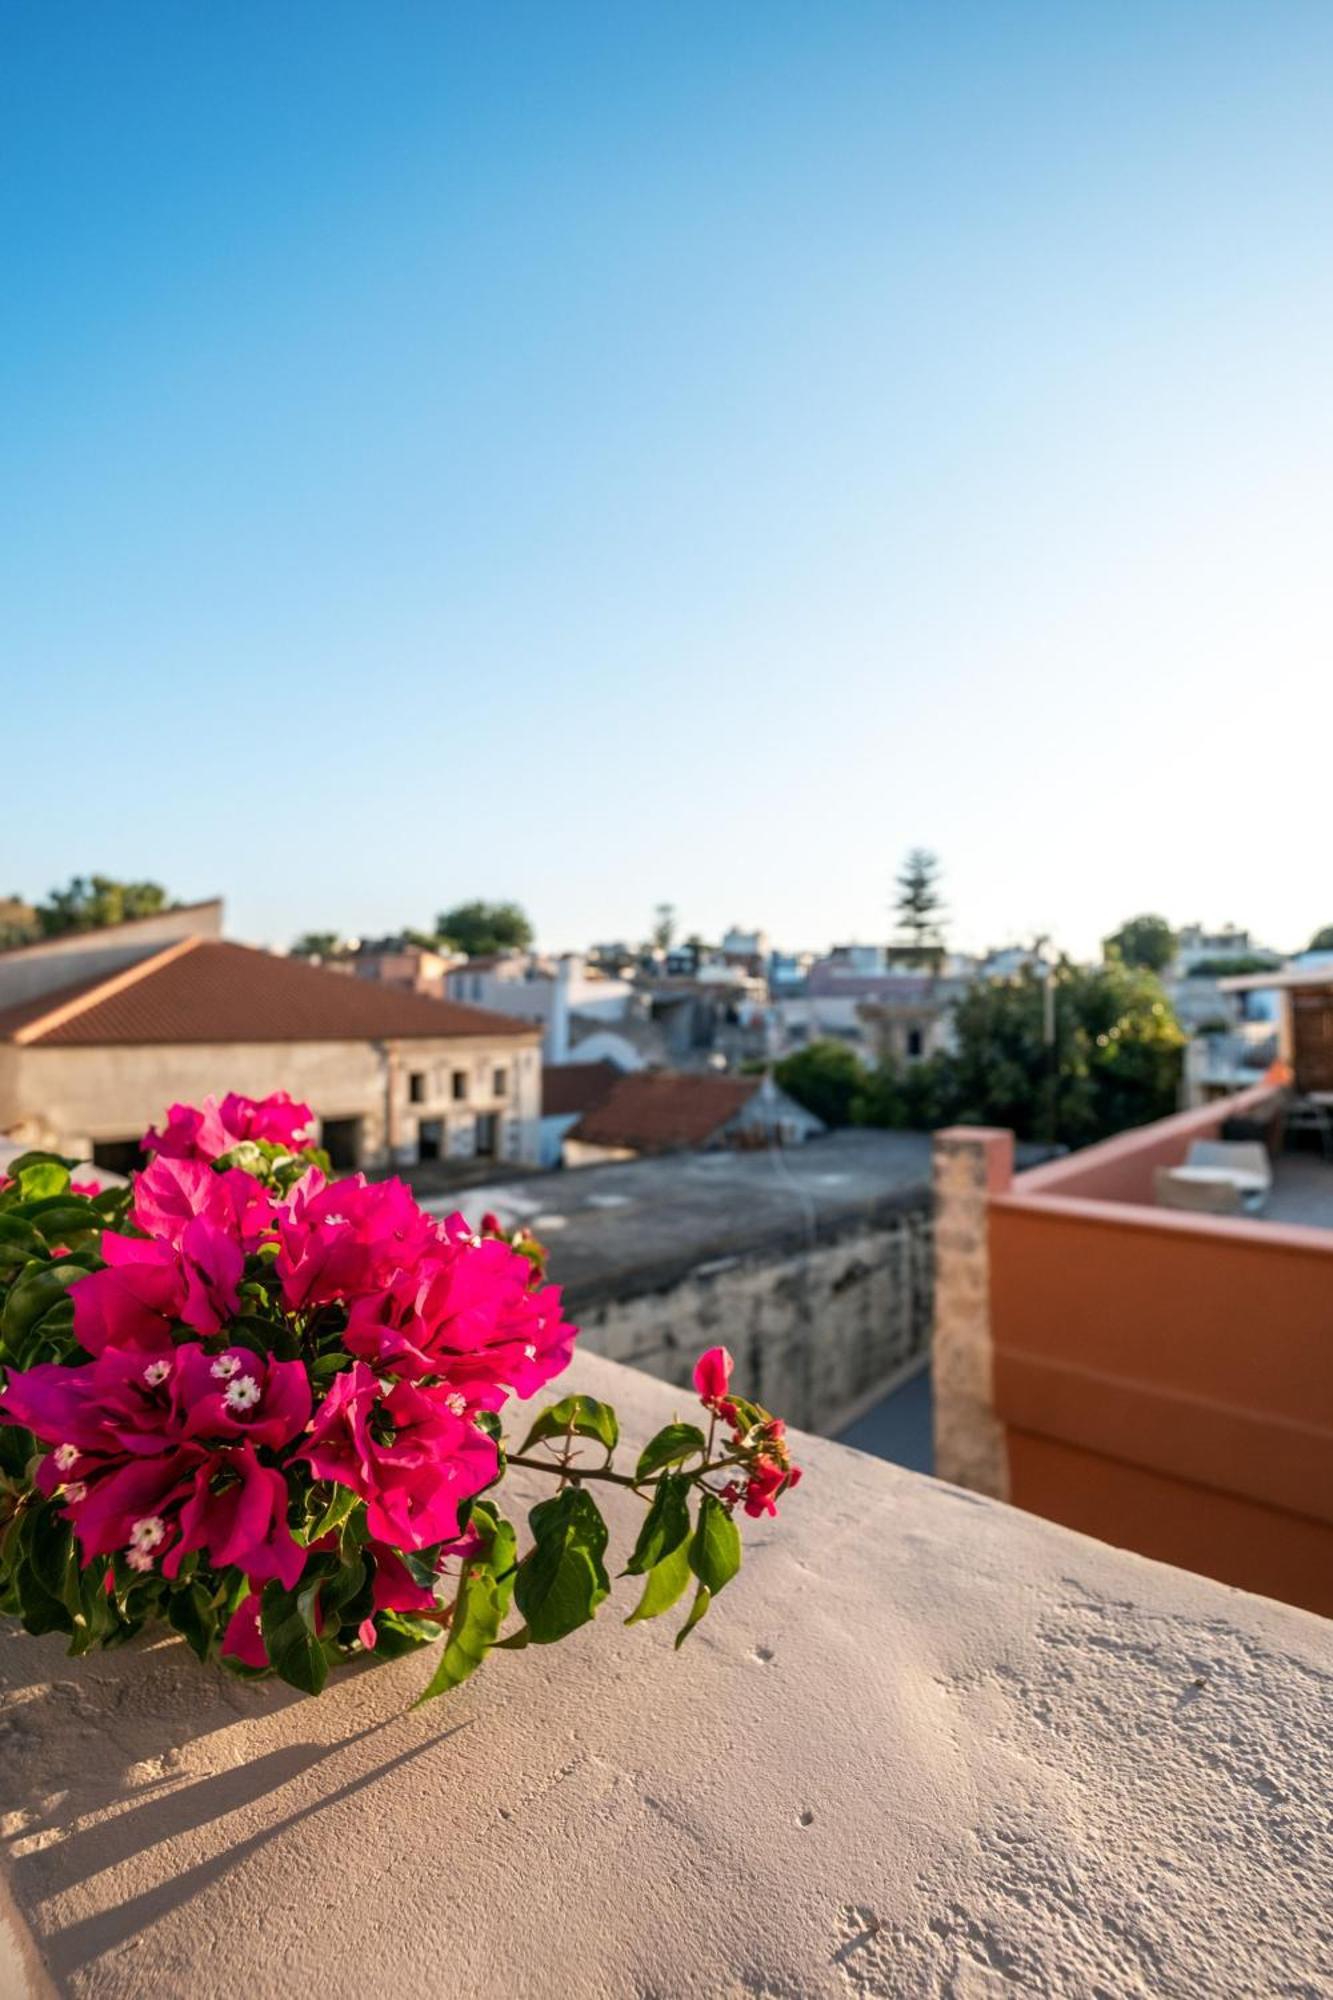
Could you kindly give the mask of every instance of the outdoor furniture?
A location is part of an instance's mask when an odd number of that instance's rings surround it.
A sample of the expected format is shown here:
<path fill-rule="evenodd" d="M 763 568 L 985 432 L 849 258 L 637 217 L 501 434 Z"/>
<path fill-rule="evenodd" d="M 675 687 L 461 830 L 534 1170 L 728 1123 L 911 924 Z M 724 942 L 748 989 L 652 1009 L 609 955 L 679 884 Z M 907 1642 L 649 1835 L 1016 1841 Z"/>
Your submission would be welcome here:
<path fill-rule="evenodd" d="M 1287 1108 L 1286 1129 L 1288 1133 L 1300 1130 L 1312 1130 L 1318 1132 L 1324 1159 L 1333 1161 L 1333 1093 L 1312 1092 L 1295 1098 Z"/>
<path fill-rule="evenodd" d="M 1187 1174 L 1200 1169 L 1207 1170 L 1210 1177 L 1215 1173 L 1224 1174 L 1233 1179 L 1241 1194 L 1243 1207 L 1253 1212 L 1262 1209 L 1271 1193 L 1273 1176 L 1270 1159 L 1265 1144 L 1254 1141 L 1198 1140 L 1191 1145 L 1184 1170 Z"/>
<path fill-rule="evenodd" d="M 1233 1173 L 1217 1168 L 1181 1166 L 1176 1168 L 1158 1167 L 1155 1174 L 1155 1196 L 1157 1204 L 1166 1208 L 1218 1215 L 1238 1215 L 1242 1213 L 1242 1192 Z"/>

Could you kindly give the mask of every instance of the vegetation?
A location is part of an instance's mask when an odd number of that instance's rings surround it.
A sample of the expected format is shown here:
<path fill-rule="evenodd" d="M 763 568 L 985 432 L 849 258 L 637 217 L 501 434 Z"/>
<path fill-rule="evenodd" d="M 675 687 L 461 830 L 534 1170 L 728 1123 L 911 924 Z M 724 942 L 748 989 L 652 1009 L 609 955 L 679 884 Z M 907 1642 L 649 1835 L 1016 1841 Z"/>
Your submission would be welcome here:
<path fill-rule="evenodd" d="M 336 931 L 306 932 L 294 942 L 291 948 L 292 955 L 303 958 L 324 959 L 338 956 L 345 948 L 343 939 Z"/>
<path fill-rule="evenodd" d="M 845 1044 L 820 1039 L 784 1058 L 773 1069 L 777 1085 L 830 1127 L 842 1127 L 858 1121 L 856 1112 L 866 1088 L 868 1072 L 858 1055 Z"/>
<path fill-rule="evenodd" d="M 1191 978 L 1217 978 L 1277 969 L 1281 961 L 1273 955 L 1266 953 L 1249 953 L 1231 957 L 1204 958 L 1194 963 L 1190 968 L 1187 976 Z"/>
<path fill-rule="evenodd" d="M 944 945 L 943 921 L 946 911 L 939 889 L 939 864 L 936 856 L 925 848 L 914 848 L 909 853 L 897 880 L 898 894 L 894 908 L 898 927 L 906 942 L 908 962 L 935 967 L 942 957 Z"/>
<path fill-rule="evenodd" d="M 528 950 L 535 939 L 532 924 L 521 907 L 513 901 L 493 903 L 475 900 L 447 910 L 437 918 L 435 937 L 441 945 L 448 945 L 470 957 L 495 954 L 510 950 Z"/>
<path fill-rule="evenodd" d="M 1129 967 L 1138 967 L 1160 973 L 1170 964 L 1176 949 L 1176 935 L 1165 918 L 1155 914 L 1142 914 L 1125 922 L 1118 931 L 1104 940 L 1104 953 L 1108 960 L 1119 960 Z"/>
<path fill-rule="evenodd" d="M 1307 949 L 1311 951 L 1333 951 L 1333 925 L 1328 925 L 1320 928 L 1313 936 Z"/>
<path fill-rule="evenodd" d="M 677 916 L 675 905 L 669 902 L 662 902 L 655 906 L 653 925 L 650 934 L 651 945 L 657 952 L 666 953 L 670 949 L 676 934 Z"/>
<path fill-rule="evenodd" d="M 775 1075 L 782 1088 L 829 1124 L 930 1130 L 949 1122 L 1009 1126 L 1020 1139 L 1054 1141 L 1077 1147 L 1168 1114 L 1176 1108 L 1184 1037 L 1155 975 L 1117 960 L 1089 971 L 1062 959 L 1054 970 L 1054 1042 L 1047 1041 L 1045 980 L 1030 967 L 1011 979 L 977 984 L 955 1005 L 952 1049 L 904 1067 L 890 1060 L 865 1070 L 852 1051 L 839 1043 L 815 1042 L 777 1066 Z"/>
<path fill-rule="evenodd" d="M 74 876 L 66 888 L 52 890 L 46 901 L 35 906 L 36 924 L 42 936 L 49 937 L 96 929 L 154 915 L 177 906 L 160 884 L 151 881 L 124 882 L 102 875 Z"/>

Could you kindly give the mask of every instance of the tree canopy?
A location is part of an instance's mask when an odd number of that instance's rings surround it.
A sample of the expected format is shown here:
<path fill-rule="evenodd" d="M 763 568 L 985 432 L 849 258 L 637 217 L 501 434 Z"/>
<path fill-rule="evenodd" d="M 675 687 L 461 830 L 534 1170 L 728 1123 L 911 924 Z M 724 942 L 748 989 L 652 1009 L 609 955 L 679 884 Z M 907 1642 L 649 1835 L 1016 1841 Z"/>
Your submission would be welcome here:
<path fill-rule="evenodd" d="M 42 934 L 49 937 L 110 926 L 160 913 L 175 906 L 161 885 L 152 881 L 124 882 L 99 874 L 87 877 L 74 876 L 66 888 L 52 890 L 46 901 L 36 906 L 36 916 Z"/>
<path fill-rule="evenodd" d="M 1318 929 L 1313 936 L 1307 949 L 1311 951 L 1333 951 L 1333 924 Z"/>
<path fill-rule="evenodd" d="M 1119 930 L 1104 940 L 1104 952 L 1107 959 L 1117 958 L 1128 966 L 1145 968 L 1160 974 L 1171 961 L 1176 950 L 1176 936 L 1166 918 L 1156 914 L 1146 913 L 1127 920 Z"/>
<path fill-rule="evenodd" d="M 933 853 L 923 848 L 914 848 L 908 853 L 897 879 L 897 895 L 894 908 L 898 929 L 906 944 L 910 961 L 921 964 L 937 963 L 943 954 L 945 905 L 939 890 L 939 861 Z"/>
<path fill-rule="evenodd" d="M 1082 1146 L 1176 1110 L 1184 1037 L 1154 973 L 1114 960 L 1091 971 L 1061 960 L 1054 971 L 1054 1044 L 1047 1043 L 1045 977 L 1030 966 L 1011 979 L 978 982 L 954 1005 L 952 1049 L 903 1066 L 889 1059 L 868 1070 L 844 1043 L 815 1042 L 776 1065 L 775 1077 L 783 1089 L 831 1125 L 851 1124 L 925 1130 L 952 1123 L 991 1124 L 1012 1128 L 1018 1138 Z"/>
<path fill-rule="evenodd" d="M 533 928 L 523 909 L 513 901 L 493 903 L 475 900 L 454 907 L 437 917 L 436 932 L 440 941 L 469 956 L 489 955 L 509 950 L 527 950 L 533 942 Z"/>

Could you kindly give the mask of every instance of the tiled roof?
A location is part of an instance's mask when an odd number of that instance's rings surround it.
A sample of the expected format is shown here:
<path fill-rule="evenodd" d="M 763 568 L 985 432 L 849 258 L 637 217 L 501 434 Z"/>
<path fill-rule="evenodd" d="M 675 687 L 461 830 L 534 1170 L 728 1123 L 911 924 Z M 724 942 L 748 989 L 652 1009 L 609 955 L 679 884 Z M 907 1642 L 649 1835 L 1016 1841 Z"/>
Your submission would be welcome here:
<path fill-rule="evenodd" d="M 372 981 L 355 980 L 305 963 L 226 941 L 195 938 L 177 942 L 124 970 L 60 989 L 0 1012 L 0 1039 L 41 1047 L 169 1044 L 536 1037 L 538 1030 L 528 1022 Z"/>
<path fill-rule="evenodd" d="M 542 1073 L 542 1109 L 544 1115 L 565 1116 L 588 1112 L 603 1102 L 622 1073 L 613 1062 L 603 1061 L 544 1066 Z"/>
<path fill-rule="evenodd" d="M 621 1075 L 603 1102 L 586 1113 L 568 1135 L 577 1141 L 650 1153 L 706 1144 L 742 1109 L 760 1086 L 759 1078 L 733 1078 L 704 1073 L 657 1071 Z"/>

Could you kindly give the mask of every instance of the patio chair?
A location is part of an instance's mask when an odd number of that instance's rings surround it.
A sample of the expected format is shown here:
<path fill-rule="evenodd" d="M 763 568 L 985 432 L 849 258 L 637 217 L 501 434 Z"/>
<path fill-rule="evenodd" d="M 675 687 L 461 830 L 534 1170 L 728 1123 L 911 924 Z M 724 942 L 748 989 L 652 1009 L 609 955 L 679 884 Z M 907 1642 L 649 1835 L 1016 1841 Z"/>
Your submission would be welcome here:
<path fill-rule="evenodd" d="M 1190 1146 L 1187 1162 L 1190 1167 L 1203 1167 L 1236 1173 L 1242 1196 L 1242 1205 L 1250 1212 L 1259 1212 L 1264 1208 L 1272 1191 L 1273 1177 L 1271 1161 L 1265 1144 L 1254 1141 L 1198 1140 Z M 1254 1185 L 1247 1185 L 1239 1179 L 1245 1175 Z"/>
<path fill-rule="evenodd" d="M 1159 1167 L 1155 1173 L 1155 1197 L 1157 1205 L 1167 1208 L 1217 1215 L 1240 1215 L 1242 1211 L 1241 1191 L 1233 1180 L 1194 1181 L 1180 1176 L 1171 1168 Z"/>

